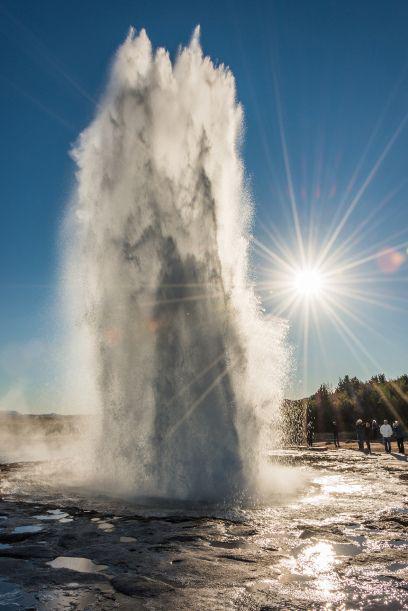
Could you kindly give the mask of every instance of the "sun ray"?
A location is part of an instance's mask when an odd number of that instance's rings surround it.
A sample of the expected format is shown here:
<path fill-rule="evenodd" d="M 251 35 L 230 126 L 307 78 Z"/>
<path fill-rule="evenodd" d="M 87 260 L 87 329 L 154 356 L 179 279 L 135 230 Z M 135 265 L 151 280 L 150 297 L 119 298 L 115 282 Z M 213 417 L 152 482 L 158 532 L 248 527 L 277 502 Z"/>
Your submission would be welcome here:
<path fill-rule="evenodd" d="M 352 200 L 341 220 L 334 231 L 326 244 L 322 249 L 318 263 L 319 265 L 324 260 L 327 254 L 336 241 L 351 215 L 363 196 L 366 190 L 371 183 L 395 142 L 406 125 L 408 118 L 408 112 L 407 112 L 390 138 L 384 148 L 384 149 L 378 157 L 373 167 L 364 181 L 357 193 Z"/>
<path fill-rule="evenodd" d="M 333 252 L 330 256 L 330 260 L 335 260 L 345 256 L 347 252 L 356 247 L 363 239 L 367 241 L 367 231 L 363 234 L 363 229 L 367 227 L 371 221 L 377 217 L 376 222 L 372 223 L 368 231 L 372 232 L 372 231 L 383 223 L 383 218 L 378 215 L 378 214 L 394 197 L 407 183 L 408 179 L 405 178 L 400 184 L 389 192 L 369 213 L 355 228 L 349 236 L 343 240 L 339 246 Z"/>
<path fill-rule="evenodd" d="M 258 239 L 254 238 L 253 242 L 255 247 L 259 249 L 261 253 L 268 256 L 270 260 L 274 261 L 280 265 L 288 271 L 292 271 L 290 264 L 261 242 Z"/>
<path fill-rule="evenodd" d="M 279 236 L 276 228 L 272 225 L 267 226 L 266 224 L 262 224 L 261 226 L 263 230 L 266 234 L 268 238 L 272 240 L 272 241 L 278 248 L 282 256 L 286 261 L 290 261 L 292 257 L 292 253 L 288 246 L 287 246 Z"/>
<path fill-rule="evenodd" d="M 353 291 L 352 289 L 348 288 L 346 292 L 339 291 L 338 288 L 332 287 L 332 291 L 338 294 L 343 297 L 346 296 L 351 299 L 362 302 L 362 303 L 374 305 L 379 307 L 385 309 L 392 311 L 405 312 L 405 310 L 393 305 L 386 301 L 382 301 L 379 299 L 374 298 L 370 295 L 366 293 L 362 293 L 357 291 Z"/>
<path fill-rule="evenodd" d="M 399 386 L 395 381 L 390 381 L 390 383 L 392 387 L 403 400 L 408 404 L 408 394 L 403 392 Z"/>
<path fill-rule="evenodd" d="M 274 310 L 274 315 L 278 317 L 282 317 L 284 314 L 288 313 L 288 318 L 290 319 L 291 314 L 295 308 L 299 301 L 299 297 L 296 295 L 292 295 L 292 297 L 287 300 L 281 307 Z"/>
<path fill-rule="evenodd" d="M 332 316 L 332 312 L 330 307 L 326 302 L 324 305 L 324 310 L 327 310 L 329 316 L 334 324 L 334 327 L 341 338 L 350 351 L 353 355 L 357 363 L 361 360 L 361 356 L 358 352 L 354 344 L 352 343 L 347 334 L 345 334 L 342 326 L 338 322 L 336 318 Z M 369 370 L 364 366 L 367 372 Z"/>
<path fill-rule="evenodd" d="M 393 345 L 389 338 L 379 331 L 372 326 L 368 324 L 366 320 L 364 320 L 356 315 L 353 311 L 344 304 L 339 301 L 335 301 L 331 296 L 326 297 L 332 305 L 340 309 L 360 326 L 361 326 L 377 337 L 391 346 Z"/>
<path fill-rule="evenodd" d="M 385 118 L 387 110 L 406 76 L 408 66 L 408 62 L 403 71 L 401 76 L 396 83 L 373 129 L 370 135 L 366 145 L 360 158 L 356 165 L 350 180 L 344 191 L 344 195 L 338 207 L 338 212 L 342 211 L 347 201 L 348 196 L 351 192 L 356 182 L 365 160 L 373 142 Z M 338 223 L 338 215 L 336 214 L 333 219 L 332 228 Z"/>
<path fill-rule="evenodd" d="M 375 389 L 380 395 L 384 402 L 390 410 L 393 413 L 397 420 L 402 421 L 403 419 L 395 406 L 392 402 L 387 396 L 384 392 L 380 385 L 380 384 L 374 382 L 373 385 Z"/>
<path fill-rule="evenodd" d="M 379 254 L 377 250 L 377 252 L 369 254 L 362 256 L 358 259 L 354 259 L 337 268 L 331 272 L 331 276 L 335 273 L 339 273 L 350 270 L 363 265 L 369 262 L 373 261 L 377 259 Z M 407 240 L 392 247 L 393 250 L 406 249 L 408 246 L 408 240 Z M 407 229 L 404 229 L 403 232 L 407 232 Z"/>
<path fill-rule="evenodd" d="M 205 399 L 212 391 L 231 370 L 237 364 L 239 359 L 237 359 L 232 363 L 228 364 L 224 369 L 213 381 L 207 388 L 192 404 L 178 421 L 170 427 L 165 435 L 167 439 L 168 438 L 172 437 L 179 428 L 193 413 L 201 404 Z"/>
<path fill-rule="evenodd" d="M 223 359 L 225 359 L 225 353 L 224 351 L 215 359 L 200 372 L 177 392 L 168 400 L 166 404 L 168 407 L 178 398 L 185 392 L 189 389 L 203 377 L 208 373 Z"/>
<path fill-rule="evenodd" d="M 357 346 L 367 359 L 377 370 L 381 370 L 381 366 L 379 364 L 356 336 L 348 327 L 337 313 L 331 308 L 331 315 L 335 318 L 337 322 L 355 345 Z"/>
<path fill-rule="evenodd" d="M 298 211 L 293 181 L 285 132 L 284 127 L 283 115 L 280 96 L 277 76 L 274 70 L 272 72 L 276 105 L 277 117 L 282 150 L 283 157 L 290 203 L 295 230 L 298 248 L 299 248 L 302 263 L 305 264 L 305 252 Z"/>
<path fill-rule="evenodd" d="M 321 353 L 326 360 L 327 357 L 327 352 L 323 340 L 320 322 L 318 319 L 316 305 L 313 301 L 311 305 L 311 310 L 314 326 L 318 340 L 319 347 Z"/>
<path fill-rule="evenodd" d="M 309 301 L 305 306 L 303 314 L 303 335 L 302 339 L 303 343 L 303 394 L 306 395 L 307 394 L 308 380 L 308 374 L 309 342 L 309 314 L 310 306 Z"/>
<path fill-rule="evenodd" d="M 178 297 L 163 299 L 156 299 L 149 301 L 142 302 L 141 305 L 145 307 L 150 307 L 160 305 L 168 305 L 173 304 L 193 302 L 202 300 L 221 299 L 225 298 L 225 293 L 222 291 L 207 293 L 200 295 L 195 295 L 182 297 Z"/>

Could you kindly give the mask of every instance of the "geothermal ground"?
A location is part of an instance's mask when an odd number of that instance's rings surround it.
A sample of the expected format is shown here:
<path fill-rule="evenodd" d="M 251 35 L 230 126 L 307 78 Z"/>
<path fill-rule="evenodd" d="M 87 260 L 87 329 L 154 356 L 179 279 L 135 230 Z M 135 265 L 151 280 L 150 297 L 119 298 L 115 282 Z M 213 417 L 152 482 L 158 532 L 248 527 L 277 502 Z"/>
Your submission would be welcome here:
<path fill-rule="evenodd" d="M 292 450 L 278 453 L 271 457 L 272 462 L 294 464 L 304 475 L 305 486 L 289 497 L 282 491 L 266 503 L 245 507 L 197 506 L 185 503 L 123 502 L 95 494 L 91 496 L 57 482 L 56 477 L 46 475 L 50 467 L 40 462 L 10 463 L 1 465 L 0 544 L 0 609 L 130 609 L 224 610 L 321 609 L 402 609 L 408 606 L 408 464 L 396 455 L 375 454 L 370 457 L 348 449 L 322 451 Z"/>

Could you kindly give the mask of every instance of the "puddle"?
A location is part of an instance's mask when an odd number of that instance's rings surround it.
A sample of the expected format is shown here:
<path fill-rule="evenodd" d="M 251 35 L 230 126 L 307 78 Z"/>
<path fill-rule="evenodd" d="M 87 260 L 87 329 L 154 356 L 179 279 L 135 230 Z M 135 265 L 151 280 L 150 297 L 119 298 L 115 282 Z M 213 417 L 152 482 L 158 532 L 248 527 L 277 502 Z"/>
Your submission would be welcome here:
<path fill-rule="evenodd" d="M 67 569 L 79 572 L 86 573 L 96 573 L 103 570 L 107 568 L 107 565 L 98 565 L 89 559 L 81 557 L 66 557 L 62 556 L 58 557 L 52 561 L 45 563 L 53 568 L 58 569 Z"/>
<path fill-rule="evenodd" d="M 366 539 L 367 538 L 363 535 L 358 535 L 354 536 L 355 535 L 347 537 L 357 543 L 355 544 L 360 545 L 360 547 L 365 543 Z"/>
<path fill-rule="evenodd" d="M 389 565 L 388 568 L 390 571 L 395 572 L 406 569 L 408 565 L 407 564 L 407 563 L 398 562 L 394 562 Z"/>
<path fill-rule="evenodd" d="M 7 544 L 1 543 L 0 544 L 0 550 L 5 549 L 7 549 L 11 547 L 11 545 L 6 543 Z"/>
<path fill-rule="evenodd" d="M 403 547 L 408 546 L 408 540 L 397 539 L 399 540 L 394 540 L 390 542 L 390 546 L 392 547 L 396 546 L 397 547 Z"/>
<path fill-rule="evenodd" d="M 26 526 L 19 526 L 14 528 L 13 533 L 34 533 L 39 532 L 43 530 L 43 527 L 38 525 L 28 525 Z"/>
<path fill-rule="evenodd" d="M 58 509 L 56 510 L 48 510 L 46 514 L 37 515 L 33 516 L 38 520 L 46 521 L 49 520 L 59 520 L 63 519 L 68 518 L 69 514 Z"/>
<path fill-rule="evenodd" d="M 114 530 L 114 525 L 108 522 L 99 522 L 97 525 L 98 528 L 107 532 Z"/>
<path fill-rule="evenodd" d="M 120 538 L 120 542 L 123 543 L 127 543 L 136 542 L 137 540 L 136 538 L 132 537 L 125 536 L 121 536 Z"/>
<path fill-rule="evenodd" d="M 334 549 L 337 555 L 342 556 L 355 556 L 361 553 L 362 551 L 361 547 L 359 545 L 352 543 L 350 543 L 338 544 L 335 543 L 331 545 Z"/>

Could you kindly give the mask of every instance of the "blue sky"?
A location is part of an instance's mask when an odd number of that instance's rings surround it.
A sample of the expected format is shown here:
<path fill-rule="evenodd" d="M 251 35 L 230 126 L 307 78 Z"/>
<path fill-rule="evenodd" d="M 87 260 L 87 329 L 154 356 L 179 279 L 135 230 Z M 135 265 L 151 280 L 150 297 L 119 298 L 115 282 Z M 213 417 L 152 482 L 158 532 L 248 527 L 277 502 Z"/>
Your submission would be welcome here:
<path fill-rule="evenodd" d="M 53 411 L 64 408 L 53 363 L 58 335 L 51 313 L 58 273 L 58 229 L 73 186 L 74 167 L 68 153 L 74 140 L 95 114 L 95 102 L 103 91 L 111 57 L 131 26 L 146 28 L 154 46 L 166 46 L 174 55 L 179 44 L 186 44 L 196 24 L 201 24 L 203 52 L 231 67 L 237 82 L 238 97 L 245 109 L 245 141 L 243 147 L 247 176 L 256 208 L 253 231 L 259 243 L 277 253 L 271 231 L 278 234 L 296 263 L 299 257 L 288 185 L 289 167 L 302 235 L 306 239 L 311 226 L 317 251 L 340 223 L 351 202 L 358 200 L 337 239 L 338 246 L 356 229 L 358 240 L 346 260 L 369 259 L 357 268 L 361 292 L 368 296 L 347 301 L 356 318 L 340 313 L 350 335 L 315 301 L 317 325 L 310 326 L 306 351 L 304 341 L 302 304 L 289 318 L 295 365 L 287 396 L 300 396 L 314 391 L 323 380 L 333 385 L 346 373 L 366 378 L 382 369 L 390 378 L 407 371 L 408 344 L 407 289 L 408 192 L 407 173 L 408 127 L 404 122 L 408 107 L 408 3 L 401 1 L 305 1 L 299 0 L 176 2 L 41 0 L 36 2 L 3 0 L 0 5 L 1 158 L 0 277 L 0 407 Z M 253 253 L 253 279 L 273 285 L 276 263 L 257 249 Z M 273 292 L 260 292 L 267 312 L 280 311 L 281 302 Z M 392 247 L 395 266 L 374 255 Z M 356 169 L 356 179 L 350 190 L 346 190 Z M 285 169 L 284 146 L 289 160 Z"/>

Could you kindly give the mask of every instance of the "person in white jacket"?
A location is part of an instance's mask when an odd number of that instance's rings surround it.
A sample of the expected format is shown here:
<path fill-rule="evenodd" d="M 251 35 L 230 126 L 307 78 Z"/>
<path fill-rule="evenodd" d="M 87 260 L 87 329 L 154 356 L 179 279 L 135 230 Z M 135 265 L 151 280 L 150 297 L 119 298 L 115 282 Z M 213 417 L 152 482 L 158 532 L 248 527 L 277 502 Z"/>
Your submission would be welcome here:
<path fill-rule="evenodd" d="M 384 423 L 380 426 L 380 432 L 381 436 L 382 434 L 385 451 L 387 453 L 391 453 L 391 438 L 393 434 L 393 431 L 391 426 L 388 422 L 388 420 L 384 420 Z"/>

